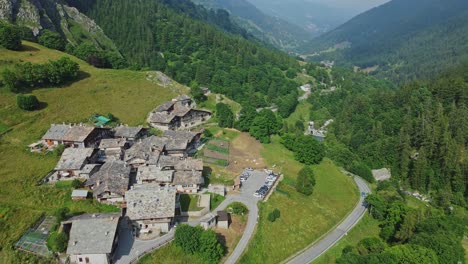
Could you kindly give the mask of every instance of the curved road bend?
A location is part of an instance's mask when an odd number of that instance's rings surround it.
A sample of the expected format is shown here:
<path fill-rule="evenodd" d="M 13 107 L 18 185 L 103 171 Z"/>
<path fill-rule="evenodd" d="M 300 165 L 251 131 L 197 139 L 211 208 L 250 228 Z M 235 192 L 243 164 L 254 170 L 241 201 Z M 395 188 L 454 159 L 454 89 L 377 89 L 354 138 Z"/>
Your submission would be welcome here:
<path fill-rule="evenodd" d="M 355 175 L 354 179 L 358 187 L 360 195 L 359 201 L 357 205 L 352 212 L 348 215 L 346 219 L 342 222 L 332 231 L 324 237 L 319 241 L 313 244 L 313 246 L 309 248 L 295 256 L 291 259 L 286 262 L 289 264 L 306 264 L 312 262 L 324 253 L 334 245 L 354 227 L 360 220 L 364 215 L 367 209 L 364 203 L 364 197 L 360 194 L 363 192 L 370 193 L 371 191 L 366 182 Z"/>

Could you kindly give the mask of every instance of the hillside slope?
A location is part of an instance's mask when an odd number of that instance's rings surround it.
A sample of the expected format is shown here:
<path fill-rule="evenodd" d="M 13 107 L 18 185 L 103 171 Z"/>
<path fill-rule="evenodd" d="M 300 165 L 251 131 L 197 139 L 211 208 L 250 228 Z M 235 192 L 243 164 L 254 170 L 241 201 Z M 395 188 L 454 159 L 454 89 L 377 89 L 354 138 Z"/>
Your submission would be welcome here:
<path fill-rule="evenodd" d="M 302 54 L 315 54 L 311 58 L 315 60 L 330 59 L 337 60 L 341 65 L 357 66 L 364 68 L 379 66 L 377 73 L 381 76 L 388 77 L 400 82 L 435 75 L 452 66 L 468 59 L 468 2 L 463 0 L 416 0 L 412 1 L 394 0 L 386 4 L 368 11 L 358 16 L 334 30 L 312 41 L 301 49 Z"/>
<path fill-rule="evenodd" d="M 14 244 L 28 227 L 32 226 L 42 213 L 52 214 L 59 208 L 67 206 L 74 212 L 96 212 L 103 209 L 99 205 L 86 201 L 71 204 L 69 189 L 56 188 L 52 186 L 36 186 L 37 182 L 43 178 L 56 164 L 59 158 L 53 155 L 30 154 L 26 146 L 39 139 L 52 123 L 70 122 L 74 123 L 87 122 L 91 115 L 95 113 L 105 114 L 112 113 L 123 123 L 134 125 L 144 124 L 148 112 L 164 101 L 172 98 L 177 94 L 187 92 L 185 88 L 175 83 L 165 88 L 147 79 L 149 73 L 124 70 L 113 70 L 93 68 L 86 63 L 68 55 L 54 50 L 50 50 L 34 43 L 24 42 L 25 50 L 19 52 L 0 49 L 0 71 L 21 61 L 36 63 L 44 63 L 50 59 L 54 60 L 67 55 L 80 64 L 80 77 L 78 81 L 62 87 L 38 89 L 33 92 L 42 104 L 43 109 L 31 112 L 20 110 L 16 105 L 15 95 L 0 86 L 0 124 L 12 129 L 0 137 L 0 184 L 4 187 L 0 188 L 0 263 L 53 263 L 49 260 L 41 259 L 29 254 L 18 253 L 12 249 Z"/>
<path fill-rule="evenodd" d="M 304 44 L 307 40 L 311 40 L 313 35 L 309 32 L 280 18 L 268 15 L 264 13 L 255 6 L 246 0 L 194 0 L 194 2 L 211 9 L 225 9 L 229 11 L 233 17 L 234 20 L 251 34 L 261 40 L 283 50 L 290 50 Z"/>
<path fill-rule="evenodd" d="M 117 49 L 112 40 L 110 40 L 99 26 L 94 21 L 83 14 L 75 8 L 68 5 L 65 1 L 59 0 L 26 0 L 22 1 L 8 0 L 0 0 L 0 20 L 7 21 L 11 23 L 29 28 L 34 36 L 38 36 L 44 29 L 52 30 L 61 34 L 73 45 L 77 45 L 86 42 L 91 44 L 99 49 L 117 52 Z"/>
<path fill-rule="evenodd" d="M 293 93 L 297 93 L 297 83 L 291 79 L 286 77 L 284 71 L 291 68 L 297 72 L 299 65 L 297 61 L 284 53 L 264 47 L 256 42 L 250 41 L 239 35 L 220 30 L 221 25 L 215 26 L 208 22 L 214 18 L 212 11 L 208 17 L 202 18 L 207 12 L 201 5 L 193 10 L 185 10 L 194 3 L 187 0 L 170 1 L 166 0 L 143 0 L 136 2 L 128 0 L 89 0 L 92 4 L 84 11 L 99 24 L 112 39 L 129 62 L 139 66 L 162 71 L 182 84 L 195 86 L 200 85 L 207 86 L 214 92 L 223 94 L 240 103 L 248 103 L 258 107 L 270 105 Z M 218 19 L 229 24 L 229 12 L 216 12 L 224 17 Z"/>

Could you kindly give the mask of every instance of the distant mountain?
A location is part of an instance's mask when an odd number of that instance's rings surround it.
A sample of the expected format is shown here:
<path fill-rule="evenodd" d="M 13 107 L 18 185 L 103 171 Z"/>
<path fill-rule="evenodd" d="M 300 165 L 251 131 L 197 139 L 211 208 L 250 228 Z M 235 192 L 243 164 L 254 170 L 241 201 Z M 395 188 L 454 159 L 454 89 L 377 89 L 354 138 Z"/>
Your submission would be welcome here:
<path fill-rule="evenodd" d="M 230 12 L 235 22 L 245 29 L 251 34 L 261 40 L 278 48 L 285 50 L 289 50 L 304 44 L 307 41 L 312 39 L 312 34 L 304 29 L 287 21 L 277 17 L 267 15 L 252 4 L 245 0 L 194 0 L 192 1 L 213 10 L 220 9 L 224 9 Z"/>
<path fill-rule="evenodd" d="M 340 8 L 330 5 L 309 0 L 247 0 L 251 3 L 258 7 L 263 12 L 271 16 L 278 17 L 298 26 L 307 31 L 313 36 L 317 36 L 331 30 L 344 23 L 360 12 L 356 10 L 348 8 Z"/>
<path fill-rule="evenodd" d="M 372 71 L 379 75 L 401 82 L 418 78 L 422 78 L 439 73 L 445 69 L 468 59 L 468 0 L 394 0 L 388 3 L 359 15 L 343 25 L 334 30 L 315 39 L 300 49 L 301 54 L 313 55 L 312 60 L 321 60 L 325 59 L 336 60 L 338 64 L 356 66 Z"/>
<path fill-rule="evenodd" d="M 6 21 L 21 26 L 29 28 L 35 36 L 39 35 L 42 30 L 46 29 L 54 31 L 63 35 L 71 44 L 76 45 L 84 42 L 91 43 L 99 49 L 108 50 L 117 52 L 117 49 L 113 43 L 96 23 L 85 15 L 69 5 L 65 1 L 57 0 L 24 0 L 20 1 L 14 0 L 0 0 L 0 21 Z"/>

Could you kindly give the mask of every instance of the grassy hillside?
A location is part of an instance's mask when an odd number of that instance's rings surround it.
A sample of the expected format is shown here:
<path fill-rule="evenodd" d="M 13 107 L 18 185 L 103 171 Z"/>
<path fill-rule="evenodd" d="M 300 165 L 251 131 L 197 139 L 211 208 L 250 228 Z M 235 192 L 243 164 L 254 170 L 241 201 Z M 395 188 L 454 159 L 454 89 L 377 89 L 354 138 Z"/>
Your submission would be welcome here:
<path fill-rule="evenodd" d="M 77 59 L 71 58 L 79 63 L 81 67 L 80 80 L 64 87 L 39 89 L 33 92 L 46 107 L 40 111 L 28 112 L 18 109 L 15 102 L 15 95 L 2 88 L 0 92 L 0 124 L 10 127 L 11 131 L 0 137 L 0 208 L 0 263 L 25 263 L 23 254 L 16 254 L 11 248 L 28 226 L 32 225 L 42 213 L 50 213 L 61 206 L 70 206 L 72 211 L 99 211 L 103 209 L 98 206 L 69 203 L 68 199 L 69 194 L 67 189 L 47 186 L 35 186 L 36 182 L 43 178 L 56 164 L 58 157 L 51 155 L 41 155 L 29 153 L 25 147 L 40 138 L 52 123 L 72 122 L 77 123 L 85 121 L 94 113 L 106 114 L 110 112 L 120 119 L 124 123 L 131 125 L 143 124 L 148 112 L 164 100 L 170 99 L 176 94 L 176 90 L 185 91 L 182 86 L 177 85 L 173 87 L 165 88 L 146 80 L 145 72 L 138 72 L 123 70 L 108 70 L 96 69 Z M 0 70 L 20 61 L 27 61 L 35 63 L 41 63 L 51 59 L 56 59 L 66 55 L 60 52 L 44 48 L 36 44 L 25 42 L 26 51 L 17 52 L 0 49 Z"/>
<path fill-rule="evenodd" d="M 353 180 L 340 172 L 333 162 L 327 159 L 314 167 L 317 183 L 311 196 L 305 196 L 297 192 L 294 187 L 295 179 L 303 165 L 294 160 L 293 153 L 284 148 L 279 141 L 279 137 L 274 137 L 271 144 L 264 145 L 262 155 L 270 167 L 276 164 L 276 168 L 284 173 L 285 178 L 278 187 L 278 191 L 274 193 L 266 203 L 260 203 L 260 216 L 256 234 L 250 243 L 247 251 L 241 259 L 239 263 L 278 263 L 305 247 L 330 230 L 346 216 L 354 207 L 358 199 L 358 192 Z M 276 208 L 280 210 L 281 216 L 278 220 L 272 223 L 267 220 L 267 215 Z"/>

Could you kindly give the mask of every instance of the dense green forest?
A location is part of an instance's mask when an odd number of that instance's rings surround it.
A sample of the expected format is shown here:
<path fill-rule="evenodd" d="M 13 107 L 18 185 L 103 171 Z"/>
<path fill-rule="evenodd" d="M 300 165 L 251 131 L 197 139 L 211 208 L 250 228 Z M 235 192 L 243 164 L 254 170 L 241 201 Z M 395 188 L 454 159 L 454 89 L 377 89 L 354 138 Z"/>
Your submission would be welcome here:
<path fill-rule="evenodd" d="M 286 102 L 285 98 L 297 95 L 298 84 L 285 76 L 285 71 L 291 68 L 297 70 L 300 66 L 294 59 L 283 53 L 263 47 L 259 44 L 245 39 L 242 35 L 224 32 L 206 22 L 214 13 L 205 9 L 201 6 L 191 9 L 189 13 L 185 12 L 187 6 L 194 6 L 188 0 L 170 1 L 158 1 L 142 0 L 137 3 L 127 0 L 112 1 L 108 0 L 97 0 L 89 9 L 84 11 L 99 24 L 116 44 L 122 53 L 130 63 L 150 69 L 163 71 L 179 82 L 192 86 L 204 85 L 209 86 L 212 91 L 223 94 L 243 104 L 248 104 L 259 107 L 281 102 Z M 229 16 L 227 12 L 220 19 L 216 24 L 230 23 Z M 288 108 L 294 110 L 293 106 Z"/>
<path fill-rule="evenodd" d="M 333 69 L 335 84 L 338 88 L 335 92 L 326 94 L 316 91 L 309 99 L 313 106 L 310 119 L 323 122 L 329 118 L 335 119 L 327 139 L 328 155 L 348 168 L 358 162 L 370 168 L 378 168 L 387 167 L 392 169 L 393 177 L 400 181 L 402 188 L 413 189 L 430 194 L 438 205 L 446 207 L 451 203 L 466 205 L 466 177 L 468 173 L 467 145 L 468 141 L 467 127 L 468 123 L 468 64 L 451 70 L 437 78 L 414 82 L 394 90 L 391 85 L 368 76 L 338 69 Z"/>
<path fill-rule="evenodd" d="M 342 65 L 366 68 L 378 66 L 374 74 L 380 77 L 387 77 L 399 83 L 440 74 L 449 68 L 468 59 L 468 2 L 463 0 L 416 0 L 412 1 L 400 0 L 393 0 L 388 3 L 359 15 L 336 29 L 317 38 L 300 49 L 300 53 L 307 54 L 319 52 L 319 56 L 309 57 L 317 61 L 325 59 L 335 60 Z"/>

